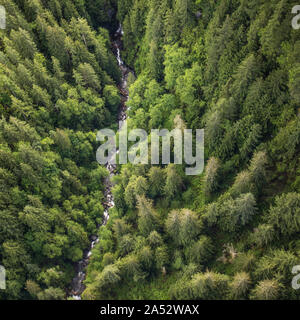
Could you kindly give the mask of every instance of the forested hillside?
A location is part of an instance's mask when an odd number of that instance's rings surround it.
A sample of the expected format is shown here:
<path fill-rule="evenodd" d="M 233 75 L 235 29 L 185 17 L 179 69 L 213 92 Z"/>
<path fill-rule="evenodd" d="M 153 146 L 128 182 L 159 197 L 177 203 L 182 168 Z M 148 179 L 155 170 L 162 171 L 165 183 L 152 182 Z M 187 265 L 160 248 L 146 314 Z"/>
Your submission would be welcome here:
<path fill-rule="evenodd" d="M 298 1 L 277 0 L 0 0 L 6 11 L 6 29 L 0 31 L 0 261 L 6 270 L 6 290 L 0 290 L 0 299 L 68 299 L 70 285 L 75 273 L 75 266 L 89 247 L 92 235 L 99 234 L 99 239 L 90 256 L 82 299 L 299 299 L 300 290 L 292 289 L 292 268 L 300 263 L 300 45 L 300 31 L 292 28 L 292 8 Z M 121 73 L 112 52 L 111 37 L 121 23 L 123 30 L 122 59 L 136 74 L 129 74 L 128 129 L 205 129 L 205 169 L 201 175 L 189 176 L 185 174 L 185 165 L 118 165 L 113 188 L 115 207 L 111 209 L 108 224 L 97 229 L 102 222 L 105 182 L 108 171 L 96 162 L 97 132 L 100 128 L 117 127 L 121 99 L 119 88 Z"/>
<path fill-rule="evenodd" d="M 101 202 L 103 198 L 103 179 L 107 174 L 106 169 L 98 165 L 95 156 L 97 147 L 96 132 L 116 121 L 116 113 L 120 100 L 116 84 L 119 80 L 119 70 L 110 49 L 109 31 L 103 27 L 117 28 L 115 21 L 115 4 L 109 1 L 31 0 L 0 0 L 6 11 L 6 30 L 0 30 L 0 252 L 0 264 L 6 268 L 6 290 L 0 290 L 0 299 L 65 299 L 67 289 L 74 275 L 74 263 L 82 258 L 83 252 L 89 245 L 89 237 L 97 232 L 96 226 L 101 223 L 103 212 Z"/>
<path fill-rule="evenodd" d="M 205 128 L 205 172 L 199 176 L 186 176 L 182 166 L 122 165 L 120 175 L 115 178 L 114 194 L 116 207 L 112 209 L 108 225 L 99 229 L 100 242 L 95 248 L 89 264 L 83 299 L 299 299 L 299 292 L 291 287 L 292 267 L 300 264 L 300 165 L 299 160 L 300 126 L 299 112 L 300 100 L 300 30 L 293 30 L 291 9 L 297 1 L 275 0 L 225 1 L 195 0 L 118 0 L 117 18 L 123 26 L 124 60 L 136 71 L 137 79 L 130 78 L 130 98 L 128 102 L 129 128 L 142 128 L 148 130 L 152 128 Z"/>

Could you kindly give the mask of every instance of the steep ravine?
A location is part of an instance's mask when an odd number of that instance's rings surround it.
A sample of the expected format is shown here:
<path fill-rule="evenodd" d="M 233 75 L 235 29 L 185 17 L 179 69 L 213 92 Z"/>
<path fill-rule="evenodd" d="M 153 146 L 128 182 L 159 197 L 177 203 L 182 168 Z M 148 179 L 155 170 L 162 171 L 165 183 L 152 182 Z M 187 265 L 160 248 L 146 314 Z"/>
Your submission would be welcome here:
<path fill-rule="evenodd" d="M 121 103 L 118 115 L 118 120 L 121 127 L 127 117 L 126 112 L 126 102 L 128 98 L 127 79 L 130 72 L 132 72 L 124 63 L 121 58 L 120 54 L 122 47 L 122 38 L 123 32 L 121 26 L 120 26 L 113 36 L 112 39 L 112 50 L 116 57 L 122 75 L 121 80 L 119 87 L 121 98 Z M 92 250 L 99 241 L 99 237 L 95 235 L 91 237 L 91 241 L 90 248 L 84 252 L 84 258 L 78 262 L 76 266 L 76 275 L 73 279 L 70 287 L 69 294 L 73 299 L 77 300 L 81 300 L 81 295 L 85 288 L 84 282 L 86 275 L 86 269 L 88 265 L 90 257 L 92 254 Z M 109 176 L 104 181 L 105 188 L 103 205 L 104 209 L 104 214 L 103 221 L 102 225 L 106 225 L 109 218 L 108 210 L 114 206 L 114 201 L 113 196 L 111 190 L 112 185 L 111 180 L 115 173 L 116 166 L 112 164 L 108 163 L 106 167 L 109 172 Z"/>

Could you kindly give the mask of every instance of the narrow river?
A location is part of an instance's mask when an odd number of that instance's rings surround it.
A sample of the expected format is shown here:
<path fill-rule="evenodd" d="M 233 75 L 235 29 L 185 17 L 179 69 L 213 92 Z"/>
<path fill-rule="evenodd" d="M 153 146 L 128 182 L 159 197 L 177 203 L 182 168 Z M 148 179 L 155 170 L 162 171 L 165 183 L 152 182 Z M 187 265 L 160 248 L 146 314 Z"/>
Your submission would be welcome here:
<path fill-rule="evenodd" d="M 126 102 L 128 99 L 128 92 L 127 83 L 128 75 L 132 72 L 124 63 L 121 58 L 120 52 L 122 48 L 122 38 L 123 32 L 121 26 L 120 26 L 113 36 L 112 41 L 112 49 L 117 59 L 118 64 L 122 74 L 121 81 L 119 87 L 121 98 L 121 103 L 118 115 L 119 126 L 122 126 L 127 117 L 126 112 Z M 88 265 L 90 257 L 92 254 L 92 250 L 99 241 L 99 237 L 95 235 L 91 237 L 91 241 L 90 248 L 84 252 L 84 258 L 78 262 L 76 268 L 76 275 L 73 279 L 71 285 L 70 291 L 70 295 L 73 299 L 77 300 L 81 300 L 81 295 L 85 288 L 84 282 L 86 275 L 86 269 Z M 103 221 L 102 225 L 106 225 L 109 218 L 109 208 L 112 208 L 114 205 L 114 201 L 111 189 L 112 188 L 111 179 L 115 173 L 116 166 L 107 162 L 106 167 L 109 172 L 109 176 L 105 179 L 104 183 L 105 187 L 103 204 L 104 210 L 104 214 Z"/>

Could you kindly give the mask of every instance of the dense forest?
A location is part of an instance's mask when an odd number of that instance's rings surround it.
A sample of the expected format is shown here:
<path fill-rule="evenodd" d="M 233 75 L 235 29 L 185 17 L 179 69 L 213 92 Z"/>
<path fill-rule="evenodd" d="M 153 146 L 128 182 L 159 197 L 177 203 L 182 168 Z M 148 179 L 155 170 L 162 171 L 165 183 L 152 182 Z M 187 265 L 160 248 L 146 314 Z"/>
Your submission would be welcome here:
<path fill-rule="evenodd" d="M 79 260 L 89 243 L 89 236 L 97 232 L 96 226 L 101 223 L 103 212 L 101 201 L 103 197 L 103 179 L 107 174 L 106 169 L 98 165 L 95 156 L 98 144 L 96 140 L 97 130 L 115 121 L 115 114 L 120 101 L 117 85 L 120 74 L 115 58 L 111 52 L 108 25 L 114 28 L 115 5 L 109 1 L 71 1 L 7 0 L 0 3 L 6 10 L 6 29 L 0 31 L 0 170 L 0 262 L 6 269 L 6 290 L 0 290 L 0 299 L 66 299 L 66 290 L 74 275 L 74 262 Z M 112 17 L 106 14 L 109 9 Z"/>
<path fill-rule="evenodd" d="M 7 290 L 0 290 L 0 299 L 68 299 L 66 291 L 75 273 L 74 263 L 81 259 L 92 235 L 98 233 L 100 241 L 93 249 L 89 262 L 82 299 L 299 299 L 300 291 L 292 288 L 292 268 L 300 263 L 300 108 L 300 31 L 292 28 L 291 21 L 294 16 L 291 11 L 298 1 L 276 0 L 62 0 L 1 0 L 7 12 L 7 28 L 0 32 L 0 262 L 7 270 Z M 120 23 L 124 29 L 122 59 L 136 73 L 129 75 L 128 128 L 157 129 L 205 129 L 205 169 L 201 175 L 187 176 L 184 165 L 119 165 L 113 181 L 114 206 L 111 210 L 108 225 L 99 227 L 103 214 L 104 180 L 109 172 L 96 162 L 97 130 L 107 127 L 116 128 L 118 110 L 121 102 L 119 90 L 120 72 L 111 48 L 111 36 Z"/>

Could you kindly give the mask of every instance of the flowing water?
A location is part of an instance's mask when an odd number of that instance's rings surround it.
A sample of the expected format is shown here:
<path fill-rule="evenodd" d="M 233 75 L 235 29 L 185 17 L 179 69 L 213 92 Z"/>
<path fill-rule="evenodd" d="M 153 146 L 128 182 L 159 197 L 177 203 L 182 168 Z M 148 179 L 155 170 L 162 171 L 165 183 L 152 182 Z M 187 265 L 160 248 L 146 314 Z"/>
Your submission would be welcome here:
<path fill-rule="evenodd" d="M 126 112 L 126 102 L 128 99 L 128 94 L 127 83 L 128 75 L 132 72 L 124 63 L 121 58 L 120 52 L 122 48 L 122 37 L 123 33 L 121 25 L 113 36 L 112 41 L 112 49 L 117 59 L 118 64 L 121 71 L 122 76 L 121 81 L 119 87 L 121 98 L 121 104 L 118 115 L 119 126 L 120 128 L 125 121 L 127 117 Z M 77 300 L 81 300 L 81 295 L 85 288 L 83 282 L 85 279 L 87 266 L 94 247 L 99 241 L 99 237 L 95 235 L 91 237 L 91 241 L 90 248 L 84 252 L 84 258 L 78 262 L 76 268 L 76 275 L 73 279 L 71 284 L 70 295 L 73 299 Z M 109 171 L 109 175 L 104 181 L 104 187 L 105 185 L 103 208 L 104 206 L 104 214 L 103 221 L 102 225 L 106 225 L 109 218 L 109 214 L 108 209 L 114 207 L 114 201 L 111 189 L 112 188 L 111 179 L 115 173 L 116 165 L 112 164 L 108 162 L 106 165 L 107 170 Z"/>

